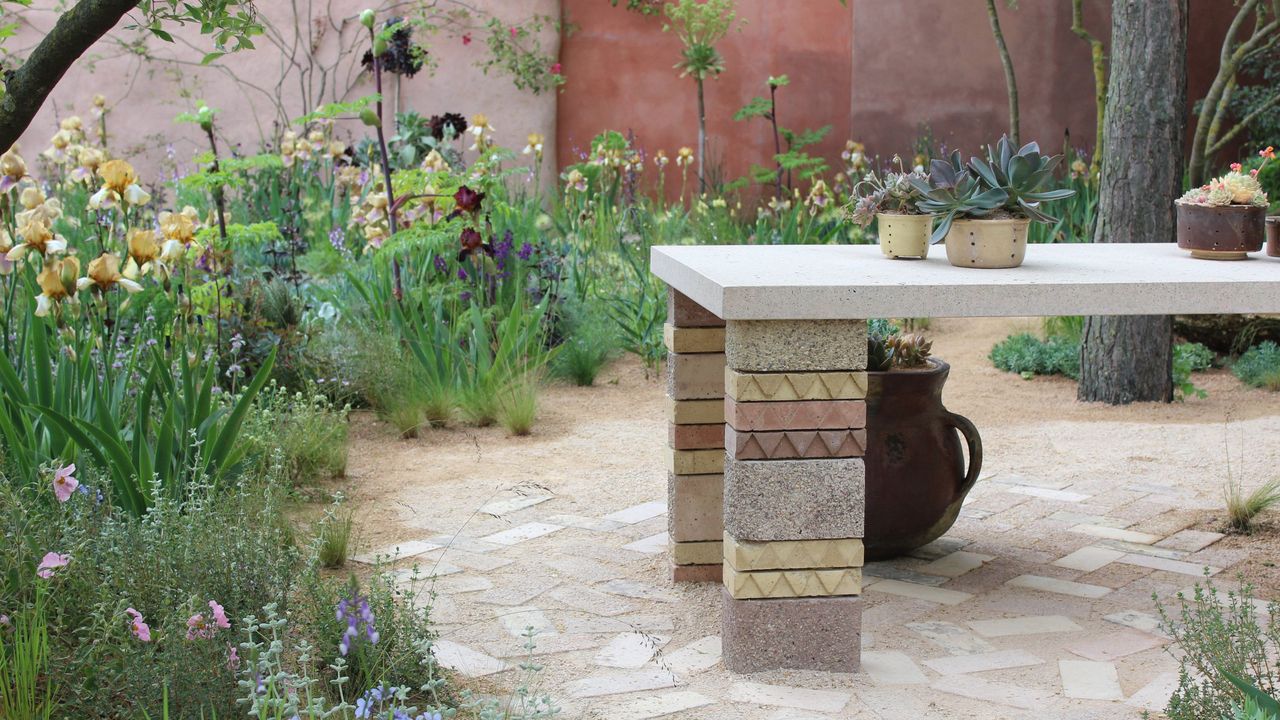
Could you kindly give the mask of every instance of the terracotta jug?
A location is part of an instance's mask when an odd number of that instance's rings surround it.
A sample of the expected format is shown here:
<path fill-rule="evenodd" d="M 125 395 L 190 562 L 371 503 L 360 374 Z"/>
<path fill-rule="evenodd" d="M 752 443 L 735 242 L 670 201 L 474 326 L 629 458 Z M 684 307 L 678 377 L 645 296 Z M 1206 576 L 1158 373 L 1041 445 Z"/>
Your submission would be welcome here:
<path fill-rule="evenodd" d="M 982 448 L 977 428 L 967 419 L 945 409 L 940 396 L 949 373 L 949 364 L 932 358 L 928 369 L 869 373 L 867 404 L 866 493 L 865 548 L 869 561 L 898 556 L 941 537 L 954 523 L 964 500 L 976 481 L 981 470 Z M 967 446 L 969 458 L 966 466 L 961 437 Z"/>

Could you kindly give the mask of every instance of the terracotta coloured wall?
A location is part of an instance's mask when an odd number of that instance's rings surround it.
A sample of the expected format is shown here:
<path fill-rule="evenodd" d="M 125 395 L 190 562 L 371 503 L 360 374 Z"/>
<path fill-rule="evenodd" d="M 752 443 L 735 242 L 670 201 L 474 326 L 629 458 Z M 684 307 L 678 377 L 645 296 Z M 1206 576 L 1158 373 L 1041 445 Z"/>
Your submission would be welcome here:
<path fill-rule="evenodd" d="M 1002 70 L 982 0 L 850 0 L 847 9 L 834 0 L 739 0 L 739 13 L 749 22 L 744 31 L 727 38 L 722 47 L 729 70 L 708 88 L 709 129 L 714 142 L 712 157 L 721 156 L 728 177 L 740 176 L 753 162 L 766 163 L 774 151 L 766 123 L 734 123 L 732 113 L 753 96 L 764 92 L 763 82 L 769 74 L 789 74 L 793 84 L 783 90 L 781 121 L 794 129 L 833 124 L 831 138 L 818 148 L 837 166 L 845 138 L 855 138 L 886 160 L 896 152 L 907 156 L 926 125 L 939 143 L 969 151 L 1008 130 L 1008 105 Z M 562 56 L 570 83 L 561 95 L 558 116 L 559 160 L 564 164 L 576 161 L 576 155 L 602 127 L 633 131 L 646 150 L 696 144 L 695 99 L 691 80 L 681 80 L 671 68 L 678 58 L 679 44 L 673 36 L 661 33 L 661 22 L 611 7 L 605 0 L 563 0 L 565 15 L 581 29 L 563 41 Z M 1092 149 L 1094 133 L 1093 81 L 1089 47 L 1072 33 L 1068 0 L 1021 0 L 1014 11 L 999 2 L 1002 23 L 1018 75 L 1023 140 L 1038 139 L 1047 150 L 1059 150 L 1068 131 L 1074 146 Z M 1212 80 L 1221 38 L 1231 14 L 1222 12 L 1227 0 L 1191 0 L 1189 83 L 1191 100 L 1201 97 Z M 1087 29 L 1106 40 L 1110 33 L 1109 0 L 1085 0 Z"/>
<path fill-rule="evenodd" d="M 829 138 L 816 148 L 818 153 L 837 158 L 850 134 L 852 23 L 853 11 L 834 0 L 738 0 L 739 13 L 748 23 L 723 44 L 727 71 L 706 86 L 711 165 L 720 164 L 729 179 L 744 174 L 753 162 L 767 165 L 774 152 L 771 129 L 765 120 L 734 122 L 732 115 L 754 96 L 769 94 L 765 83 L 769 75 L 788 74 L 792 84 L 780 90 L 780 123 L 795 130 L 833 124 Z M 662 21 L 612 7 L 606 0 L 563 0 L 564 16 L 579 29 L 562 42 L 562 59 L 569 82 L 560 96 L 557 132 L 560 164 L 574 163 L 600 129 L 635 131 L 638 144 L 650 154 L 661 147 L 671 156 L 681 146 L 696 147 L 697 121 L 694 82 L 672 68 L 680 56 L 680 43 L 672 33 L 662 33 Z M 668 189 L 680 184 L 673 164 L 668 170 Z M 651 162 L 645 175 L 653 176 Z"/>

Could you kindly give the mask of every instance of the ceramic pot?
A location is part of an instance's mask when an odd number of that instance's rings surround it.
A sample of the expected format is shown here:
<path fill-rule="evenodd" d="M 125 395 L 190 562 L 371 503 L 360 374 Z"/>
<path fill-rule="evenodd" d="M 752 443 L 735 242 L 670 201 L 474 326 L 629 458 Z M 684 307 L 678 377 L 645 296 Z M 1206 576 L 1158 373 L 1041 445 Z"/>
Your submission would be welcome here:
<path fill-rule="evenodd" d="M 920 215 L 877 213 L 880 247 L 884 255 L 891 258 L 926 259 L 928 252 L 932 227 L 933 215 Z"/>
<path fill-rule="evenodd" d="M 1024 218 L 988 219 L 955 219 L 945 238 L 947 256 L 950 263 L 958 267 L 981 268 L 1012 268 L 1022 264 L 1025 256 L 1027 236 L 1030 220 Z"/>
<path fill-rule="evenodd" d="M 1193 257 L 1201 259 L 1224 260 L 1245 260 L 1248 253 L 1261 250 L 1264 242 L 1267 208 L 1249 205 L 1207 206 L 1177 202 L 1176 206 L 1177 214 L 1177 243 L 1180 248 L 1190 251 Z"/>
<path fill-rule="evenodd" d="M 1266 219 L 1266 254 L 1271 257 L 1280 257 L 1280 216 L 1268 216 Z"/>
<path fill-rule="evenodd" d="M 866 481 L 865 550 L 869 561 L 895 557 L 939 538 L 954 524 L 965 497 L 978 478 L 982 463 L 982 444 L 977 428 L 966 418 L 950 412 L 942 405 L 942 390 L 949 373 L 949 364 L 933 359 L 927 369 L 868 373 L 867 416 L 868 439 L 865 457 Z M 965 445 L 968 450 L 967 466 L 964 451 Z"/>

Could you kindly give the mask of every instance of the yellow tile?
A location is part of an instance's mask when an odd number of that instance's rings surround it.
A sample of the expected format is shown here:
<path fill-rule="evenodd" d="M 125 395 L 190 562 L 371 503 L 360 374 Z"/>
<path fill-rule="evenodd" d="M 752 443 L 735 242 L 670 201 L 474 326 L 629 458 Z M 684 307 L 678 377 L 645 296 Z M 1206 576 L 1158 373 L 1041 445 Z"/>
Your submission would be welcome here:
<path fill-rule="evenodd" d="M 720 564 L 723 560 L 723 548 L 721 542 L 679 542 L 673 543 L 673 555 L 675 564 L 682 565 Z"/>
<path fill-rule="evenodd" d="M 701 328 L 680 328 L 668 323 L 664 327 L 664 339 L 666 348 L 671 352 L 678 353 L 723 353 L 725 348 L 725 328 L 721 327 Z"/>
<path fill-rule="evenodd" d="M 796 570 L 739 572 L 726 563 L 723 568 L 723 581 L 731 596 L 736 599 L 768 599 L 846 596 L 861 594 L 861 568 L 814 570 Z"/>
<path fill-rule="evenodd" d="M 723 399 L 697 400 L 675 400 L 667 397 L 667 417 L 670 422 L 679 425 L 724 423 L 724 403 Z"/>
<path fill-rule="evenodd" d="M 668 470 L 678 475 L 689 475 L 722 474 L 724 470 L 725 451 L 721 449 L 677 451 L 668 449 Z"/>
<path fill-rule="evenodd" d="M 727 367 L 725 372 L 726 394 L 737 401 L 856 400 L 866 398 L 867 376 L 865 371 L 818 372 L 808 373 L 741 373 Z"/>
<path fill-rule="evenodd" d="M 864 563 L 864 546 L 861 539 L 804 540 L 764 542 L 752 542 L 736 540 L 727 533 L 723 536 L 724 560 L 739 571 L 847 568 L 861 567 Z"/>

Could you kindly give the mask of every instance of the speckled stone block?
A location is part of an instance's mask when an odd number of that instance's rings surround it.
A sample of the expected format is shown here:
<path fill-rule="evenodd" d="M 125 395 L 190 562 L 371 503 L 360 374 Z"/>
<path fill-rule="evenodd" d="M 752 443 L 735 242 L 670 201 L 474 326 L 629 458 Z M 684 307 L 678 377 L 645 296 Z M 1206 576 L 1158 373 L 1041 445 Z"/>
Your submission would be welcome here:
<path fill-rule="evenodd" d="M 747 673 L 783 669 L 852 673 L 859 669 L 861 653 L 861 623 L 863 600 L 858 596 L 816 598 L 741 600 L 733 598 L 726 589 L 722 589 L 722 650 L 724 666 L 733 673 Z"/>
<path fill-rule="evenodd" d="M 864 563 L 865 553 L 862 540 L 854 538 L 824 540 L 752 542 L 737 539 L 725 532 L 723 539 L 724 561 L 738 571 L 842 568 L 862 567 Z"/>
<path fill-rule="evenodd" d="M 724 470 L 725 456 L 725 451 L 721 449 L 691 450 L 678 450 L 668 449 L 668 472 L 678 475 L 689 475 L 722 474 Z"/>
<path fill-rule="evenodd" d="M 718 399 L 698 400 L 676 400 L 672 398 L 667 398 L 667 418 L 670 422 L 678 425 L 701 424 L 724 424 L 724 402 Z"/>
<path fill-rule="evenodd" d="M 867 358 L 866 322 L 854 320 L 733 320 L 726 325 L 725 350 L 728 366 L 738 371 L 771 372 L 865 370 Z"/>
<path fill-rule="evenodd" d="M 723 569 L 723 583 L 735 599 L 767 599 L 848 596 L 861 594 L 862 576 L 860 568 L 846 568 L 790 570 L 738 571 L 726 562 Z"/>
<path fill-rule="evenodd" d="M 731 425 L 725 425 L 724 444 L 737 460 L 811 459 L 861 457 L 865 454 L 867 431 L 863 429 L 825 430 L 793 430 L 770 432 L 737 431 Z"/>
<path fill-rule="evenodd" d="M 669 447 L 679 450 L 710 449 L 723 449 L 725 440 L 724 424 L 677 425 L 673 423 L 668 426 Z"/>
<path fill-rule="evenodd" d="M 681 328 L 667 322 L 664 327 L 664 342 L 666 347 L 670 352 L 679 353 L 723 353 L 725 345 L 725 331 L 723 327 L 698 328 Z"/>
<path fill-rule="evenodd" d="M 723 533 L 723 474 L 685 475 L 668 474 L 668 530 L 673 541 L 682 542 L 712 541 L 722 539 Z"/>
<path fill-rule="evenodd" d="M 668 396 L 677 400 L 696 399 L 719 399 L 724 397 L 725 391 L 724 379 L 725 357 L 722 353 L 692 354 L 670 353 L 668 357 Z"/>
<path fill-rule="evenodd" d="M 836 400 L 860 400 L 866 398 L 867 386 L 867 375 L 865 371 L 806 373 L 743 373 L 727 367 L 724 371 L 725 395 L 739 402 L 815 401 Z"/>
<path fill-rule="evenodd" d="M 767 431 L 864 428 L 866 424 L 866 403 L 862 400 L 798 401 L 770 402 L 739 402 L 727 397 L 724 402 L 724 420 L 738 431 Z"/>
<path fill-rule="evenodd" d="M 677 290 L 669 289 L 668 294 L 668 322 L 678 327 L 724 327 L 724 321 Z"/>
<path fill-rule="evenodd" d="M 860 538 L 864 536 L 865 468 L 861 458 L 804 460 L 738 460 L 729 457 L 724 463 L 724 529 L 736 539 L 755 542 L 783 540 L 815 540 Z"/>
<path fill-rule="evenodd" d="M 715 564 L 689 565 L 672 565 L 672 572 L 673 582 L 680 583 L 684 582 L 697 583 L 720 583 L 722 579 L 722 566 L 719 562 Z"/>
<path fill-rule="evenodd" d="M 705 542 L 672 542 L 672 554 L 674 561 L 677 565 L 697 565 L 722 563 L 723 559 L 723 546 L 721 541 Z"/>

